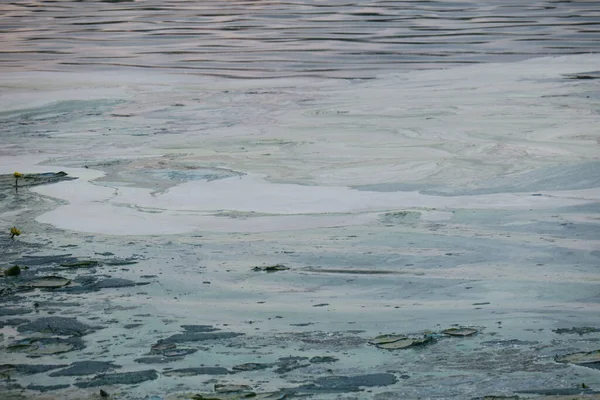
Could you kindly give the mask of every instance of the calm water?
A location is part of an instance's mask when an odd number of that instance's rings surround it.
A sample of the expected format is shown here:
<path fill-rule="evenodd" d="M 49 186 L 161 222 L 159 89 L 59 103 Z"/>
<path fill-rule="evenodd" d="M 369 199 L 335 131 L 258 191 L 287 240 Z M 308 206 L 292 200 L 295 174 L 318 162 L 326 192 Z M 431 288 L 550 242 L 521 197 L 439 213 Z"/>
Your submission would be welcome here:
<path fill-rule="evenodd" d="M 436 68 L 454 65 L 495 61 L 505 62 L 543 55 L 574 54 L 600 51 L 600 1 L 522 1 L 506 0 L 468 1 L 326 0 L 266 1 L 118 0 L 6 0 L 0 6 L 0 67 L 1 71 L 22 70 L 79 70 L 121 67 L 134 68 L 151 68 L 181 72 L 232 77 L 275 77 L 290 76 L 371 77 L 382 71 L 421 68 Z"/>
<path fill-rule="evenodd" d="M 554 356 L 597 350 L 600 333 L 558 335 L 556 328 L 600 327 L 598 279 L 600 216 L 599 79 L 570 79 L 567 75 L 600 70 L 600 54 L 521 60 L 541 56 L 600 52 L 600 1 L 487 0 L 451 1 L 338 0 L 254 1 L 139 0 L 133 1 L 0 0 L 0 179 L 0 268 L 31 264 L 21 280 L 52 273 L 73 280 L 80 286 L 60 291 L 25 291 L 0 302 L 0 355 L 12 380 L 0 379 L 0 397 L 18 398 L 27 387 L 58 399 L 81 399 L 82 393 L 97 396 L 100 387 L 77 388 L 103 379 L 92 375 L 76 377 L 54 370 L 29 375 L 32 351 L 46 354 L 39 363 L 58 364 L 51 351 L 65 351 L 66 341 L 42 347 L 11 346 L 31 337 L 26 326 L 7 321 L 20 312 L 40 326 L 46 316 L 71 318 L 99 329 L 59 355 L 62 363 L 112 360 L 106 379 L 152 379 L 135 385 L 108 386 L 108 391 L 126 399 L 173 398 L 176 394 L 213 392 L 216 383 L 249 384 L 259 393 L 297 387 L 314 399 L 467 399 L 575 389 L 583 383 L 600 388 L 598 370 L 555 363 Z M 459 325 L 475 327 L 481 332 L 469 338 L 441 338 L 422 348 L 390 351 L 366 344 L 383 333 L 417 336 Z M 78 180 L 15 190 L 13 173 L 65 171 Z M 176 343 L 182 357 L 147 357 L 154 343 Z M 64 254 L 101 263 L 97 268 L 58 268 Z M 213 325 L 221 339 L 185 342 L 202 339 L 183 325 Z M 264 274 L 252 268 L 281 264 L 291 270 Z M 12 293 L 15 280 L 0 279 L 2 294 Z M 24 235 L 11 241 L 7 232 L 14 224 Z M 335 362 L 312 363 L 314 356 L 335 356 Z M 421 68 L 447 69 L 395 74 L 387 72 Z M 312 79 L 307 77 L 379 78 L 370 80 Z M 221 78 L 300 77 L 283 80 Z M 359 389 L 365 381 L 388 385 Z M 253 362 L 265 369 L 245 368 Z"/>

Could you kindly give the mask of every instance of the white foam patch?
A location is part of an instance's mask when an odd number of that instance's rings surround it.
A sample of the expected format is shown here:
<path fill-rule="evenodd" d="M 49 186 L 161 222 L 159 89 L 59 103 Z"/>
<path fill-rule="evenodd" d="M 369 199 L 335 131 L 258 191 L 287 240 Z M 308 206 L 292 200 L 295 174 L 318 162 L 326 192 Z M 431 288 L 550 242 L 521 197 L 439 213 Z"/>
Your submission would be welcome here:
<path fill-rule="evenodd" d="M 157 234 L 208 230 L 231 231 L 283 230 L 361 224 L 374 220 L 380 212 L 402 209 L 435 209 L 442 214 L 423 214 L 423 219 L 432 221 L 448 219 L 451 209 L 536 209 L 581 204 L 599 199 L 597 191 L 560 193 L 546 191 L 544 196 L 505 193 L 457 197 L 429 196 L 410 191 L 386 192 L 356 191 L 349 187 L 378 184 L 408 184 L 418 187 L 478 188 L 480 182 L 553 166 L 597 159 L 597 109 L 589 98 L 590 82 L 565 79 L 564 74 L 595 70 L 600 63 L 600 54 L 537 59 L 511 64 L 489 64 L 433 71 L 417 71 L 387 76 L 368 82 L 302 80 L 244 81 L 211 80 L 190 76 L 149 74 L 139 77 L 92 74 L 42 74 L 36 78 L 26 74 L 6 74 L 0 80 L 16 97 L 0 94 L 0 105 L 10 110 L 31 100 L 37 106 L 55 101 L 92 98 L 127 101 L 107 114 L 70 122 L 61 120 L 49 138 L 37 141 L 43 154 L 60 155 L 64 160 L 167 155 L 170 161 L 203 167 L 221 167 L 243 172 L 245 176 L 212 181 L 192 181 L 179 184 L 162 193 L 135 187 L 135 182 L 123 182 L 111 189 L 87 182 L 99 173 L 80 170 L 80 180 L 36 188 L 39 193 L 65 200 L 70 203 L 38 217 L 38 221 L 77 231 L 122 234 Z M 0 167 L 9 172 L 24 168 L 0 155 Z M 111 130 L 102 130 L 105 124 L 111 123 Z"/>
<path fill-rule="evenodd" d="M 376 219 L 378 213 L 394 209 L 419 208 L 450 209 L 517 209 L 552 208 L 569 205 L 583 204 L 591 200 L 573 198 L 573 193 L 569 191 L 569 198 L 557 196 L 533 196 L 526 194 L 504 194 L 444 197 L 423 195 L 417 192 L 399 192 L 383 193 L 353 190 L 345 187 L 315 187 L 300 185 L 271 183 L 258 176 L 242 176 L 213 181 L 197 181 L 181 184 L 159 195 L 146 188 L 121 187 L 117 189 L 95 185 L 83 180 L 66 182 L 33 189 L 38 193 L 69 201 L 69 205 L 62 206 L 37 218 L 39 222 L 50 223 L 60 228 L 85 232 L 120 234 L 168 234 L 195 231 L 226 231 L 247 232 L 301 229 L 362 224 Z M 435 212 L 426 212 L 425 220 L 438 220 L 447 219 L 449 213 Z M 595 199 L 600 199 L 600 193 L 596 193 Z"/>

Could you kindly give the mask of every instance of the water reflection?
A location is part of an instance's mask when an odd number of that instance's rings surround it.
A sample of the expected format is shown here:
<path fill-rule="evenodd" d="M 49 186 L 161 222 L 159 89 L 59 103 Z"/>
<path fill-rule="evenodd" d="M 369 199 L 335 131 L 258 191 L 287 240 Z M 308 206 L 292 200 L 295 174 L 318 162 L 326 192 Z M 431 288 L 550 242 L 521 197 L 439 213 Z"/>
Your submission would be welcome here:
<path fill-rule="evenodd" d="M 117 66 L 137 68 L 158 68 L 191 73 L 237 77 L 275 77 L 304 75 L 338 77 L 370 77 L 383 70 L 413 68 L 436 68 L 443 66 L 494 61 L 510 61 L 541 55 L 597 52 L 600 48 L 600 3 L 585 1 L 410 1 L 376 0 L 220 1 L 142 0 L 65 1 L 25 0 L 20 2 L 0 5 L 0 69 L 5 70 L 72 70 L 110 68 Z"/>

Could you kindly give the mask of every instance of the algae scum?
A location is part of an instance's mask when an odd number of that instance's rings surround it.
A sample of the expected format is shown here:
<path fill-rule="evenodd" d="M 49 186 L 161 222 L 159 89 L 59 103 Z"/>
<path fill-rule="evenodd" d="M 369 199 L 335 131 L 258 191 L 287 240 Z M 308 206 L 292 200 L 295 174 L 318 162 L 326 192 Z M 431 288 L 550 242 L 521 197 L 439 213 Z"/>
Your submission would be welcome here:
<path fill-rule="evenodd" d="M 588 326 L 548 329 L 556 323 L 544 321 L 546 310 L 527 322 L 495 301 L 484 301 L 488 284 L 480 279 L 438 279 L 429 276 L 422 255 L 403 256 L 404 269 L 344 268 L 344 259 L 332 262 L 311 251 L 313 237 L 294 237 L 295 251 L 285 239 L 271 245 L 273 250 L 263 258 L 286 262 L 250 266 L 248 260 L 237 265 L 230 260 L 237 247 L 252 255 L 270 234 L 230 235 L 207 239 L 206 235 L 140 238 L 129 237 L 126 243 L 110 237 L 80 236 L 34 223 L 30 216 L 21 216 L 25 234 L 15 239 L 6 234 L 0 237 L 5 272 L 11 270 L 1 281 L 2 372 L 2 398 L 62 398 L 241 399 L 342 398 L 346 399 L 451 398 L 585 398 L 594 396 L 600 362 L 598 351 L 578 351 L 598 347 L 600 329 Z M 30 192 L 25 184 L 16 192 L 8 176 L 0 176 L 3 204 L 19 215 L 34 203 L 48 201 Z M 381 225 L 390 228 L 420 224 L 406 213 L 382 215 Z M 428 300 L 444 303 L 444 299 L 471 300 L 468 309 L 443 311 L 424 306 Z M 453 245 L 454 251 L 427 257 L 428 264 L 464 258 L 470 247 Z M 359 242 L 359 233 L 333 227 L 322 240 Z M 356 311 L 342 292 L 357 290 L 356 285 L 375 292 L 358 300 Z M 41 174 L 49 179 L 40 185 L 73 178 L 67 174 Z M 370 229 L 365 240 L 385 241 L 378 229 Z M 300 261 L 320 256 L 319 266 L 302 266 Z M 377 256 L 363 253 L 361 264 L 373 264 Z M 219 315 L 216 303 L 229 302 L 226 315 Z M 177 280 L 179 274 L 198 283 L 190 287 Z M 561 326 L 579 318 L 561 314 Z M 452 325 L 451 320 L 477 323 L 473 326 Z M 243 292 L 253 282 L 262 289 Z M 393 288 L 393 296 L 386 295 L 381 287 Z"/>
<path fill-rule="evenodd" d="M 419 71 L 367 81 L 345 80 L 209 80 L 193 76 L 163 75 L 20 73 L 0 77 L 11 96 L 0 96 L 3 145 L 0 151 L 0 373 L 0 398 L 5 399 L 375 399 L 447 399 L 598 398 L 600 389 L 599 237 L 600 187 L 598 152 L 598 56 L 586 55 L 432 71 Z"/>

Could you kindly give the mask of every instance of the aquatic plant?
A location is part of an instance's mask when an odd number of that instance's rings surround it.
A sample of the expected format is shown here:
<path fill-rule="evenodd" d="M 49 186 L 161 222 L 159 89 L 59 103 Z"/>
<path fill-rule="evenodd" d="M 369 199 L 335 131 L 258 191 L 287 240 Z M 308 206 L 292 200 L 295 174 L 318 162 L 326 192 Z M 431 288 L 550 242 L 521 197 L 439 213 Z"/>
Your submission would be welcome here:
<path fill-rule="evenodd" d="M 21 230 L 14 226 L 10 228 L 11 239 L 14 239 L 15 236 L 20 236 L 21 234 Z"/>
<path fill-rule="evenodd" d="M 5 276 L 16 276 L 20 275 L 21 271 L 21 268 L 17 265 L 15 265 L 5 270 L 4 273 Z"/>
<path fill-rule="evenodd" d="M 15 190 L 18 191 L 18 182 L 19 178 L 25 177 L 24 176 L 22 173 L 18 172 L 14 172 L 13 176 L 15 177 Z"/>

